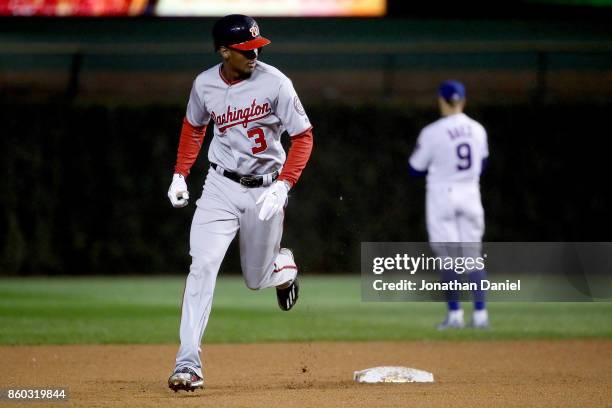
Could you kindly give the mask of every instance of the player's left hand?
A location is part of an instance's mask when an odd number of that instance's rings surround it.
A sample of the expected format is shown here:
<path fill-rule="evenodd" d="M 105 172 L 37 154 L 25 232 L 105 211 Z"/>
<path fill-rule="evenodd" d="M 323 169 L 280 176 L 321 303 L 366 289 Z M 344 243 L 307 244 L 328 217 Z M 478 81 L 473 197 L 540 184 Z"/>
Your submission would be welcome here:
<path fill-rule="evenodd" d="M 263 203 L 258 216 L 260 220 L 265 221 L 269 220 L 283 209 L 286 202 L 289 189 L 289 184 L 284 181 L 275 181 L 259 198 L 256 203 L 258 205 Z"/>

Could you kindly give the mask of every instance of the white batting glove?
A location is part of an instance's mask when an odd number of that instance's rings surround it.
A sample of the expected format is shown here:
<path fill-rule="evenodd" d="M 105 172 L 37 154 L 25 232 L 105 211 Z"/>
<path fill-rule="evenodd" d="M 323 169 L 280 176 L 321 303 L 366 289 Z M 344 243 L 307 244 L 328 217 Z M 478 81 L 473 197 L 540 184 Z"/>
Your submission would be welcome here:
<path fill-rule="evenodd" d="M 265 221 L 269 220 L 283 209 L 286 202 L 288 193 L 290 188 L 289 184 L 283 181 L 275 181 L 259 198 L 256 203 L 257 205 L 262 204 L 258 217 L 261 221 Z"/>
<path fill-rule="evenodd" d="M 173 207 L 178 208 L 184 207 L 188 205 L 189 194 L 187 186 L 185 180 L 184 176 L 180 174 L 174 174 L 173 177 L 172 182 L 168 191 L 168 196 Z"/>

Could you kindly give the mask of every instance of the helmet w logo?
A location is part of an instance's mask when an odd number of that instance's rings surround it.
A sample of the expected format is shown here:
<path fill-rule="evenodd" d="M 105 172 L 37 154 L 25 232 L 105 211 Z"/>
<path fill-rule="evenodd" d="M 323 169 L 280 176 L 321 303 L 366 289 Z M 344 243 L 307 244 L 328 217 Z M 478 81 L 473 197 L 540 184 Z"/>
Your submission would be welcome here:
<path fill-rule="evenodd" d="M 260 34 L 258 25 L 254 24 L 249 30 L 252 36 L 255 37 L 259 36 Z"/>

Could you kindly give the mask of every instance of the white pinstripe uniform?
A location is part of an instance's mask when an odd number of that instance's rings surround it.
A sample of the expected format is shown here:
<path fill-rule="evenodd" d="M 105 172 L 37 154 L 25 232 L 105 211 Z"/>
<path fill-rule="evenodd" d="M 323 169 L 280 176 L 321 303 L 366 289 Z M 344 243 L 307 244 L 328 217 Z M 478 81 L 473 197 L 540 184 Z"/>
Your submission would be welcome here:
<path fill-rule="evenodd" d="M 482 162 L 489 155 L 486 131 L 483 126 L 463 113 L 458 113 L 440 119 L 424 128 L 418 138 L 417 146 L 410 159 L 410 164 L 414 169 L 427 172 L 426 216 L 429 242 L 457 242 L 480 243 L 484 232 L 484 211 L 481 203 L 480 188 L 479 184 Z"/>

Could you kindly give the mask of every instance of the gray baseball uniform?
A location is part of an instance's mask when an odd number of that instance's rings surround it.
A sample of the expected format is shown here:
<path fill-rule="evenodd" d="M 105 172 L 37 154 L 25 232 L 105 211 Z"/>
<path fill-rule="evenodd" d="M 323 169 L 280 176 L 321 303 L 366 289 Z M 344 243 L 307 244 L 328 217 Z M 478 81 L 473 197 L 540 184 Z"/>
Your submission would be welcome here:
<path fill-rule="evenodd" d="M 273 180 L 272 173 L 280 171 L 285 160 L 285 153 L 280 141 L 281 135 L 285 130 L 292 136 L 303 133 L 311 127 L 309 120 L 289 79 L 276 68 L 258 61 L 255 70 L 248 79 L 230 83 L 221 74 L 221 63 L 202 73 L 194 81 L 185 117 L 192 126 L 205 126 L 212 119 L 214 123 L 214 135 L 208 153 L 209 161 L 217 166 L 209 168 L 202 195 L 198 201 L 190 232 L 190 253 L 192 260 L 183 298 L 180 332 L 181 345 L 176 358 L 176 370 L 185 367 L 194 369 L 202 378 L 202 365 L 199 353 L 199 346 L 210 315 L 215 284 L 220 265 L 231 242 L 239 231 L 242 273 L 247 286 L 252 289 L 277 287 L 296 278 L 297 268 L 290 252 L 281 250 L 280 245 L 283 228 L 283 211 L 266 221 L 261 221 L 258 217 L 260 206 L 256 202 Z M 222 175 L 225 170 L 242 175 L 264 175 L 264 185 L 250 189 Z"/>

